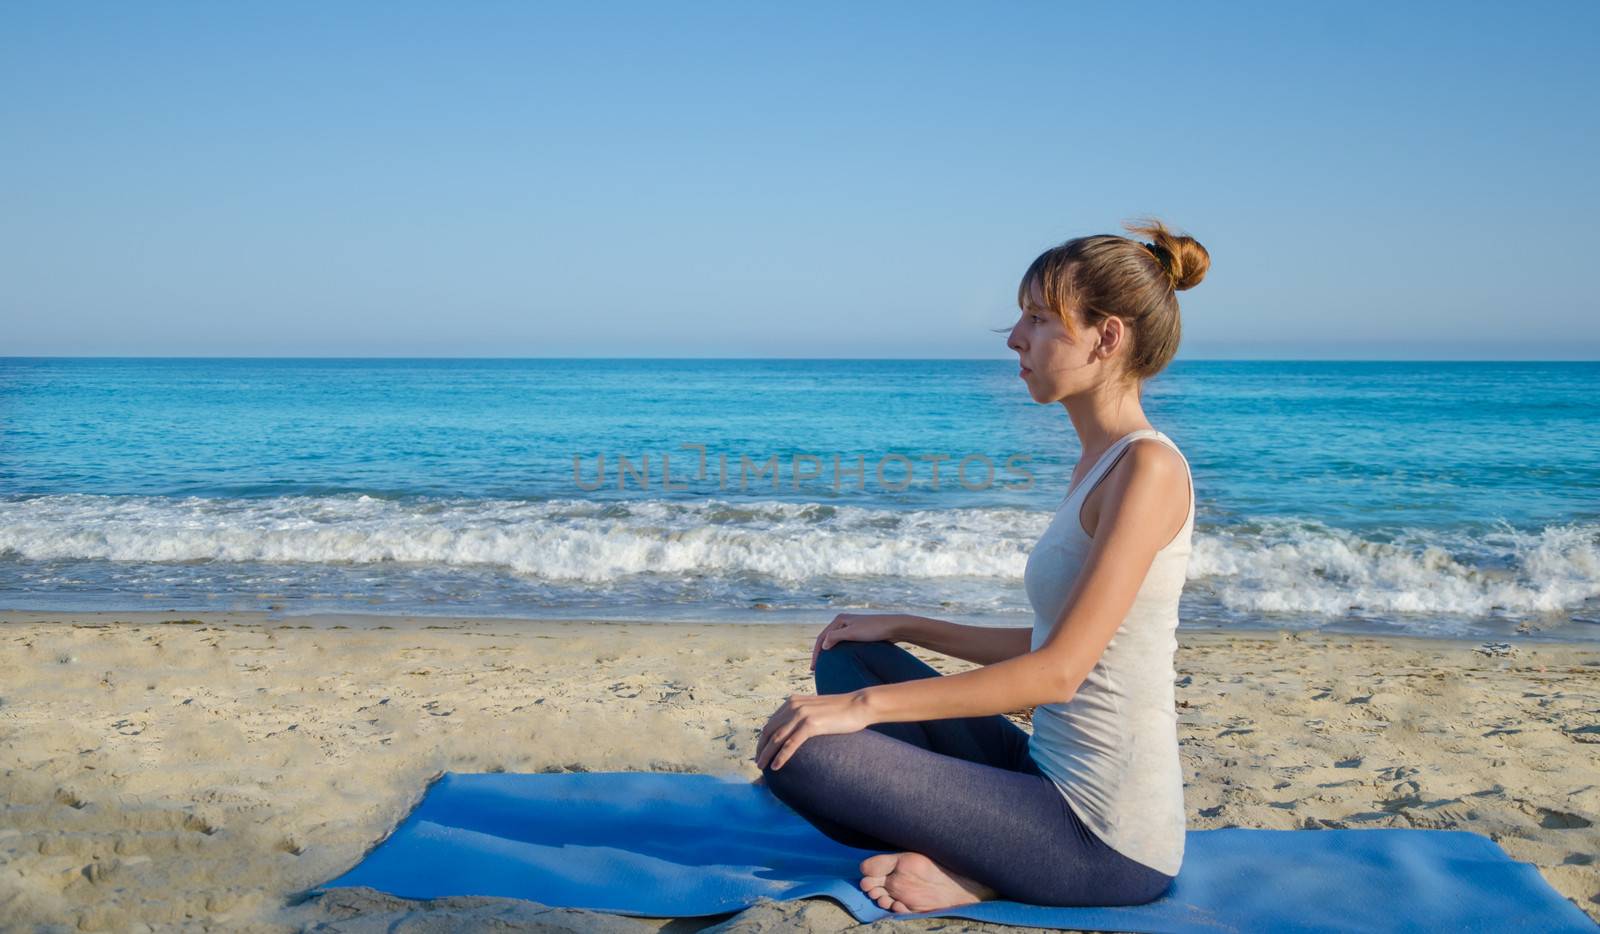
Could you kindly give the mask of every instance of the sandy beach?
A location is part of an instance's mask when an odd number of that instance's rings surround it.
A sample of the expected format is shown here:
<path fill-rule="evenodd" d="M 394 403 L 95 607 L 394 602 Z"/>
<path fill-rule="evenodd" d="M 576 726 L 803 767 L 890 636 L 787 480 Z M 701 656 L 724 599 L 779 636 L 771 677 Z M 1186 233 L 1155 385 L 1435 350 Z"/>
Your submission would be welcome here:
<path fill-rule="evenodd" d="M 414 806 L 429 780 L 443 771 L 655 770 L 758 774 L 750 759 L 759 727 L 786 694 L 812 691 L 807 663 L 815 626 L 327 616 L 272 620 L 260 614 L 0 614 L 0 923 L 7 930 L 394 930 L 490 922 L 548 930 L 837 930 L 855 922 L 827 900 L 759 905 L 735 916 L 651 922 L 486 898 L 409 902 L 358 889 L 309 900 L 303 892 L 349 868 Z M 1445 827 L 1485 833 L 1600 921 L 1600 646 L 1520 642 L 1510 657 L 1481 652 L 1470 642 L 1314 634 L 1183 631 L 1178 659 L 1180 724 L 1191 828 Z M 994 926 L 948 921 L 882 923 L 922 930 L 980 930 Z M 916 651 L 944 672 L 965 670 L 967 663 Z"/>

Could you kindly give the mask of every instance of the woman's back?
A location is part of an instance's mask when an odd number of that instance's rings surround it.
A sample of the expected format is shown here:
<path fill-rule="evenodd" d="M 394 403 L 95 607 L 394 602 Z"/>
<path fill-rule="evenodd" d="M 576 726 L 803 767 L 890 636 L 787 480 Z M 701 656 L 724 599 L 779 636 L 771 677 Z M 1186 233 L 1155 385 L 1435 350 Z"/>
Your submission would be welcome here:
<path fill-rule="evenodd" d="M 1036 707 L 1029 750 L 1041 769 L 1058 787 L 1075 813 L 1108 844 L 1126 856 L 1168 875 L 1176 875 L 1182 860 L 1185 830 L 1182 772 L 1177 740 L 1174 666 L 1179 599 L 1187 574 L 1194 518 L 1194 497 L 1191 477 L 1188 514 L 1177 536 L 1157 553 L 1129 611 L 1103 653 L 1070 701 Z M 1070 493 L 1029 555 L 1024 581 L 1035 615 L 1030 648 L 1041 647 L 1062 614 L 1092 543 L 1079 522 L 1083 502 L 1132 443 L 1147 438 L 1181 451 L 1162 432 L 1143 428 L 1113 442 Z"/>

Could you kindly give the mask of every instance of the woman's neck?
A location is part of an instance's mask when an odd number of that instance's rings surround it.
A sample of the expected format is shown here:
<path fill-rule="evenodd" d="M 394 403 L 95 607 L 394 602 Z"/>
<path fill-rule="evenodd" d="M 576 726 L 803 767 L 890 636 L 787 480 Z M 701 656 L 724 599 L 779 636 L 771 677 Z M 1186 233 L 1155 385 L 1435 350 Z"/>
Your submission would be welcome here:
<path fill-rule="evenodd" d="M 1152 428 L 1142 409 L 1137 386 L 1105 384 L 1087 393 L 1062 400 L 1079 440 L 1083 455 L 1097 456 L 1117 440 L 1134 431 Z"/>

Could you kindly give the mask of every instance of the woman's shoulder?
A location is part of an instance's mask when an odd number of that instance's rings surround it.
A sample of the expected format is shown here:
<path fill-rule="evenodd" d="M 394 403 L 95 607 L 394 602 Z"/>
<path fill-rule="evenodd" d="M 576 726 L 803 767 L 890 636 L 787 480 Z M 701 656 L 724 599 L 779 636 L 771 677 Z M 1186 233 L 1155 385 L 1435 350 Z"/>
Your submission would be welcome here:
<path fill-rule="evenodd" d="M 1187 482 L 1188 470 L 1187 460 L 1171 440 L 1162 436 L 1137 438 L 1129 443 L 1125 452 L 1113 468 L 1113 472 L 1120 470 L 1130 480 L 1136 476 L 1144 483 L 1155 483 L 1159 487 L 1177 487 L 1182 490 Z"/>
<path fill-rule="evenodd" d="M 1109 473 L 1108 491 L 1123 500 L 1122 514 L 1143 517 L 1142 522 L 1160 516 L 1159 527 L 1172 527 L 1173 533 L 1160 539 L 1169 543 L 1187 523 L 1192 492 L 1188 463 L 1179 450 L 1164 438 L 1147 437 L 1131 441 Z"/>

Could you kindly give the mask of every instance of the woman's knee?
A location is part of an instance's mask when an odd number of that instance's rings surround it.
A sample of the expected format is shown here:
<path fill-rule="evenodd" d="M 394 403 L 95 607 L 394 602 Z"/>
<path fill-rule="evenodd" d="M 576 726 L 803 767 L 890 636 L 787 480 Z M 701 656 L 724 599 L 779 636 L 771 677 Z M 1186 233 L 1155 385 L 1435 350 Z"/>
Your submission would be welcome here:
<path fill-rule="evenodd" d="M 887 640 L 862 641 L 858 640 L 845 640 L 834 644 L 831 648 L 823 650 L 829 652 L 843 649 L 852 653 L 875 656 L 910 654 L 896 642 Z"/>
<path fill-rule="evenodd" d="M 826 734 L 810 737 L 793 750 L 780 768 L 774 768 L 777 755 L 762 770 L 767 785 L 776 793 L 804 786 L 826 786 L 837 780 L 849 756 L 850 738 L 853 734 Z"/>
<path fill-rule="evenodd" d="M 849 659 L 880 652 L 884 648 L 896 648 L 895 644 L 887 641 L 871 641 L 846 640 L 837 642 L 830 647 L 821 650 L 818 657 L 819 665 L 823 658 L 842 659 Z"/>
<path fill-rule="evenodd" d="M 845 693 L 867 686 L 904 680 L 906 675 L 920 675 L 915 669 L 922 664 L 898 644 L 888 641 L 864 641 L 848 640 L 839 642 L 819 653 L 815 669 L 814 678 L 819 694 Z"/>
<path fill-rule="evenodd" d="M 819 694 L 849 693 L 873 682 L 862 658 L 863 646 L 871 644 L 855 641 L 843 641 L 821 651 L 817 658 L 814 671 L 814 683 Z"/>

